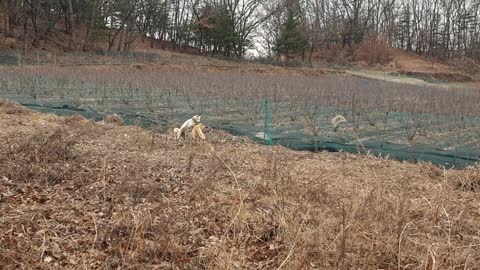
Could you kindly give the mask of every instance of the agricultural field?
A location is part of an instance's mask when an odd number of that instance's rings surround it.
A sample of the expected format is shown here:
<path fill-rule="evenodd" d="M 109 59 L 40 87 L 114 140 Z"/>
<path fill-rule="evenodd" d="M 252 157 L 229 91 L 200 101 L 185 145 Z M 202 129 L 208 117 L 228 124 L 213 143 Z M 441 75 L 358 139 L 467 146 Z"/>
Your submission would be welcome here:
<path fill-rule="evenodd" d="M 59 269 L 278 270 L 471 270 L 480 268 L 480 0 L 431 1 L 359 0 L 260 0 L 36 1 L 0 1 L 0 269 Z"/>
<path fill-rule="evenodd" d="M 358 73 L 311 69 L 293 69 L 250 65 L 202 66 L 179 64 L 138 63 L 123 65 L 28 65 L 0 67 L 0 211 L 0 265 L 5 269 L 31 268 L 46 269 L 294 269 L 476 269 L 480 262 L 478 196 L 480 189 L 479 157 L 480 149 L 480 91 L 473 85 L 418 83 L 377 79 Z M 176 141 L 172 130 L 194 114 L 202 115 L 202 122 L 209 127 L 206 142 Z M 111 114 L 120 115 L 121 121 L 108 121 Z M 331 122 L 340 115 L 346 119 Z"/>
<path fill-rule="evenodd" d="M 369 153 L 401 160 L 426 161 L 443 166 L 460 168 L 473 165 L 480 160 L 480 91 L 474 87 L 427 83 L 419 85 L 364 78 L 347 73 L 321 71 L 285 70 L 250 68 L 240 69 L 221 67 L 206 68 L 184 65 L 135 64 L 116 66 L 33 66 L 0 68 L 0 92 L 3 97 L 43 112 L 53 112 L 63 115 L 80 114 L 86 117 L 99 120 L 108 114 L 117 113 L 129 124 L 140 125 L 164 133 L 193 114 L 200 114 L 208 126 L 238 135 L 248 136 L 262 143 L 283 145 L 293 149 L 316 151 L 324 150 Z M 332 126 L 332 119 L 339 114 L 347 121 Z"/>

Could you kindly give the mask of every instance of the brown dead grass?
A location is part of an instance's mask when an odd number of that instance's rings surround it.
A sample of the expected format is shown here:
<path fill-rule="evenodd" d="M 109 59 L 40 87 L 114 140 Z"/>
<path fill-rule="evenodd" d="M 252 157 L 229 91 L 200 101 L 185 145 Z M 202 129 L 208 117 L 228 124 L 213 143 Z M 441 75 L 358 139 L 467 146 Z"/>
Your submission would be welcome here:
<path fill-rule="evenodd" d="M 4 37 L 3 35 L 1 36 L 0 37 L 0 49 L 3 50 L 7 50 L 16 49 L 17 47 L 17 42 L 15 38 L 8 37 Z"/>
<path fill-rule="evenodd" d="M 437 80 L 449 82 L 470 82 L 474 80 L 469 76 L 461 73 L 455 72 L 450 72 L 446 73 L 438 72 L 433 73 L 429 72 L 425 73 L 423 72 L 419 72 L 400 70 L 399 73 L 405 75 L 413 77 L 421 78 L 428 81 L 429 80 Z"/>
<path fill-rule="evenodd" d="M 431 57 L 421 56 L 411 52 L 407 52 L 400 49 L 387 48 L 384 43 L 373 43 L 367 40 L 355 53 L 355 59 L 360 60 L 354 63 L 355 69 L 351 71 L 360 72 L 370 70 L 402 74 L 414 78 L 419 78 L 426 81 L 439 80 L 439 81 L 455 83 L 466 83 L 478 81 L 478 65 L 468 59 L 443 61 L 439 59 Z"/>
<path fill-rule="evenodd" d="M 0 112 L 3 114 L 13 114 L 18 115 L 25 114 L 29 114 L 32 112 L 19 104 L 0 99 Z"/>
<path fill-rule="evenodd" d="M 461 61 L 458 60 L 454 61 L 442 61 L 436 58 L 421 56 L 416 54 L 403 51 L 399 49 L 391 49 L 393 59 L 390 64 L 385 66 L 383 69 L 415 77 L 420 77 L 428 79 L 434 79 L 453 82 L 469 82 L 473 80 L 476 73 L 478 73 L 478 66 L 472 61 L 468 59 Z"/>
<path fill-rule="evenodd" d="M 479 169 L 443 170 L 427 164 L 413 164 L 346 154 L 296 152 L 280 147 L 265 147 L 215 131 L 208 133 L 207 143 L 177 142 L 172 137 L 153 133 L 136 127 L 99 125 L 77 116 L 66 118 L 24 110 L 17 113 L 7 113 L 15 104 L 3 101 L 0 105 L 0 231 L 0 265 L 5 269 L 89 269 L 93 268 L 150 269 L 306 269 L 474 269 L 480 264 L 479 213 Z"/>
<path fill-rule="evenodd" d="M 124 124 L 123 120 L 119 115 L 115 114 L 110 114 L 112 115 L 107 115 L 104 120 L 105 123 L 114 125 L 121 126 Z"/>
<path fill-rule="evenodd" d="M 353 53 L 353 59 L 356 61 L 365 61 L 368 65 L 379 64 L 385 64 L 391 61 L 391 49 L 386 40 L 381 36 L 377 34 L 372 33 L 365 39 Z"/>

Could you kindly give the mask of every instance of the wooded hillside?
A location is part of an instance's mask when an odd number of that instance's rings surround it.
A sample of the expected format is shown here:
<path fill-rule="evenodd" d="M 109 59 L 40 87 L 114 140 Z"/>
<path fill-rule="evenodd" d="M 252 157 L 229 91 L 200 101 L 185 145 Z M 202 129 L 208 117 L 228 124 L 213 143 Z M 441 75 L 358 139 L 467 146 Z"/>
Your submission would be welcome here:
<path fill-rule="evenodd" d="M 89 50 L 94 40 L 105 41 L 107 50 L 128 51 L 132 43 L 139 38 L 151 37 L 151 47 L 156 42 L 168 42 L 181 51 L 192 47 L 202 53 L 241 58 L 245 56 L 247 50 L 256 47 L 269 57 L 292 54 L 301 55 L 304 59 L 323 49 L 367 47 L 394 47 L 424 55 L 445 58 L 469 58 L 480 61 L 479 19 L 480 15 L 480 1 L 472 0 L 90 0 L 0 0 L 0 12 L 3 19 L 0 30 L 7 37 L 14 37 L 24 41 L 24 49 L 36 47 L 54 31 L 61 31 L 70 37 L 69 50 Z"/>

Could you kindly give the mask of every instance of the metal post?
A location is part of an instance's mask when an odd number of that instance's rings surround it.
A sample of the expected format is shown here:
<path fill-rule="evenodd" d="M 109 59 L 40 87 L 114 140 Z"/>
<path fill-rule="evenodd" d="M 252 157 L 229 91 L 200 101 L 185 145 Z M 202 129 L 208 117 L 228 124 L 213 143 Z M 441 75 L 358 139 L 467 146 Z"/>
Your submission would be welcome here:
<path fill-rule="evenodd" d="M 264 140 L 267 145 L 271 145 L 273 144 L 272 140 L 271 131 L 271 112 L 270 112 L 268 99 L 265 99 L 264 104 L 265 119 L 264 126 Z"/>

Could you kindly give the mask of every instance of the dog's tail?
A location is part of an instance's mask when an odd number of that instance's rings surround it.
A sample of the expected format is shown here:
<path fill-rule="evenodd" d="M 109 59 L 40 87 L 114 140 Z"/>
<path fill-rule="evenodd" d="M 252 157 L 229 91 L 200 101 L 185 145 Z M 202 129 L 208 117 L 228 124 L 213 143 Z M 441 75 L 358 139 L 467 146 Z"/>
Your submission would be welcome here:
<path fill-rule="evenodd" d="M 173 132 L 174 132 L 176 140 L 179 140 L 182 134 L 181 133 L 181 129 L 179 128 L 174 128 Z"/>

